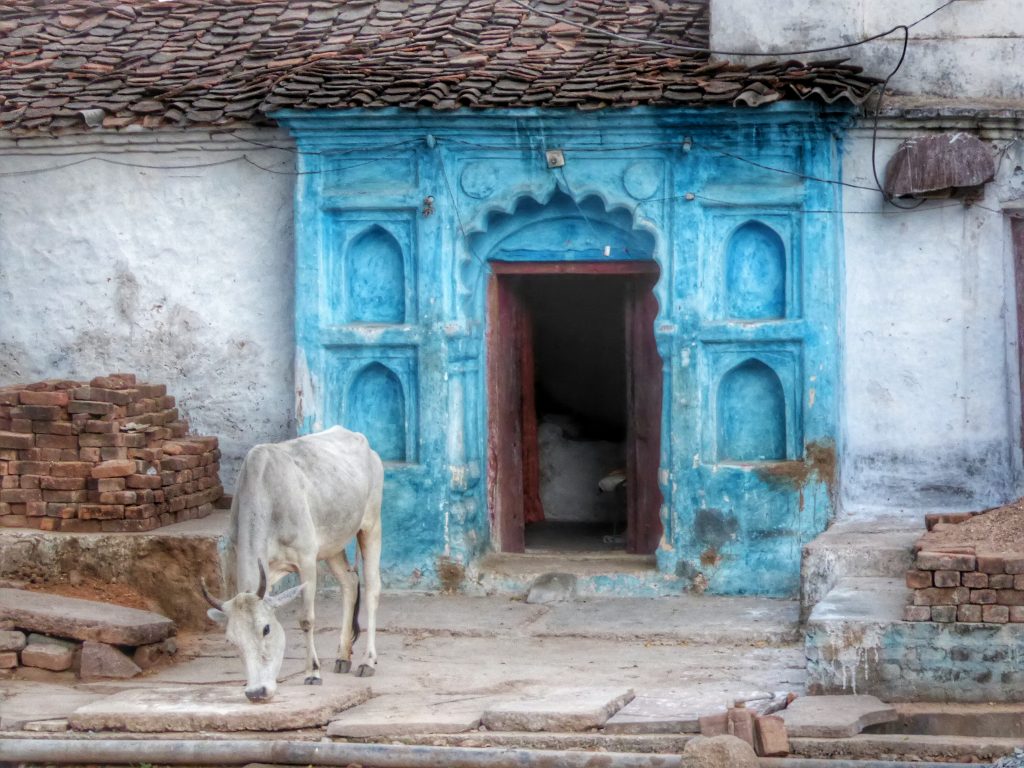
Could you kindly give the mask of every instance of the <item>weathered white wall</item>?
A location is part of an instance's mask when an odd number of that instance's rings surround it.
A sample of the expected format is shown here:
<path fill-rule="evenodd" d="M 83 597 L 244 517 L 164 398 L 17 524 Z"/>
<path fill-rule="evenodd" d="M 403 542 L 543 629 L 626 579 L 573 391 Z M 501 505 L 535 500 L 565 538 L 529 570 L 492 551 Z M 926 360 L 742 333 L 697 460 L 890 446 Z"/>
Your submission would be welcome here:
<path fill-rule="evenodd" d="M 173 134 L 129 134 L 0 143 L 0 383 L 26 382 L 55 377 L 85 378 L 114 371 L 134 372 L 149 382 L 166 383 L 195 432 L 220 436 L 223 455 L 222 480 L 231 489 L 243 453 L 256 442 L 285 439 L 293 434 L 293 152 L 264 149 L 252 143 L 192 132 Z M 287 147 L 289 143 L 282 133 L 249 131 L 248 139 Z M 246 156 L 282 174 L 264 172 L 244 161 Z"/>
<path fill-rule="evenodd" d="M 1019 75 L 1024 57 L 1024 5 L 1018 0 L 959 0 L 913 28 L 905 62 L 890 84 L 896 92 L 963 99 L 1024 99 L 1024 79 Z M 814 3 L 776 2 L 767 10 L 763 0 L 712 0 L 711 47 L 716 50 L 770 52 L 811 49 L 856 41 L 914 21 L 943 4 L 943 0 L 820 0 Z M 866 68 L 868 73 L 884 78 L 895 66 L 902 48 L 902 35 L 898 33 L 876 42 L 832 53 L 782 57 L 814 61 L 847 56 Z M 764 60 L 731 55 L 720 58 L 755 61 Z"/>
<path fill-rule="evenodd" d="M 953 200 L 927 202 L 914 212 L 894 212 L 875 190 L 844 189 L 845 275 L 842 507 L 845 514 L 903 514 L 917 518 L 924 511 L 978 509 L 999 504 L 1021 495 L 1019 428 L 1020 392 L 1017 374 L 1016 319 L 1009 218 L 1000 210 L 1004 201 L 1022 196 L 1024 155 L 1020 144 L 1009 146 L 1000 163 L 997 180 L 988 186 L 982 206 L 966 207 Z M 845 146 L 844 181 L 872 187 L 871 129 L 867 126 L 853 130 Z M 901 140 L 927 131 L 923 126 L 904 122 L 883 124 L 879 134 L 878 159 L 879 173 Z M 993 138 L 993 150 L 1008 146 L 1012 131 Z"/>

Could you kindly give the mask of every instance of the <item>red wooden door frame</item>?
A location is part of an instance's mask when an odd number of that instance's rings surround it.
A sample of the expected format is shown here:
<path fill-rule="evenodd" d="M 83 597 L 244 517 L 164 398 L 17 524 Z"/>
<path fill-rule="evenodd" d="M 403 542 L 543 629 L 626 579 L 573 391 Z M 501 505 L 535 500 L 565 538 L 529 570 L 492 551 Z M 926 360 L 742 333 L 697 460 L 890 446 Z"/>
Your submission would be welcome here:
<path fill-rule="evenodd" d="M 525 548 L 524 525 L 527 508 L 539 504 L 538 488 L 526 489 L 526 482 L 536 484 L 536 456 L 526 456 L 524 452 L 537 451 L 535 430 L 530 430 L 528 408 L 532 408 L 532 373 L 525 379 L 533 360 L 529 313 L 517 291 L 517 276 L 574 274 L 630 277 L 626 302 L 627 400 L 627 552 L 647 555 L 655 550 L 661 535 L 660 512 L 661 496 L 657 481 L 660 452 L 662 392 L 661 361 L 654 342 L 653 323 L 658 306 L 651 290 L 660 272 L 655 262 L 490 262 L 492 275 L 488 287 L 487 371 L 488 393 L 488 509 L 500 552 L 523 552 Z"/>

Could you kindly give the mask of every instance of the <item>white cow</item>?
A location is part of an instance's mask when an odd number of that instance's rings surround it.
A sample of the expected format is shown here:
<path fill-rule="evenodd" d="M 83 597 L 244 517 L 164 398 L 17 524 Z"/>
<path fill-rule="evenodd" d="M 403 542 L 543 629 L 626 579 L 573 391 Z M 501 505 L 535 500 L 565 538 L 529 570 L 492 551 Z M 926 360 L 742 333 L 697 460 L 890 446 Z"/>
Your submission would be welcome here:
<path fill-rule="evenodd" d="M 358 575 L 349 565 L 344 547 L 356 536 L 363 564 L 367 607 L 367 648 L 355 673 L 360 676 L 371 676 L 376 669 L 375 630 L 380 587 L 382 463 L 363 435 L 338 427 L 277 444 L 257 445 L 245 456 L 231 508 L 226 565 L 229 592 L 238 591 L 232 599 L 222 602 L 212 598 L 203 583 L 203 593 L 214 608 L 208 612 L 211 618 L 226 626 L 227 638 L 241 651 L 247 674 L 246 696 L 253 702 L 267 701 L 274 695 L 285 646 L 284 632 L 273 610 L 302 593 L 303 601 L 301 625 L 306 641 L 305 684 L 321 685 L 320 664 L 314 646 L 313 631 L 317 560 L 325 560 L 342 588 L 343 614 L 335 672 L 347 672 L 351 667 L 352 646 L 359 633 L 358 614 L 360 595 Z M 268 581 L 262 563 L 269 564 L 269 586 L 289 572 L 298 571 L 301 584 L 276 596 L 266 596 Z"/>

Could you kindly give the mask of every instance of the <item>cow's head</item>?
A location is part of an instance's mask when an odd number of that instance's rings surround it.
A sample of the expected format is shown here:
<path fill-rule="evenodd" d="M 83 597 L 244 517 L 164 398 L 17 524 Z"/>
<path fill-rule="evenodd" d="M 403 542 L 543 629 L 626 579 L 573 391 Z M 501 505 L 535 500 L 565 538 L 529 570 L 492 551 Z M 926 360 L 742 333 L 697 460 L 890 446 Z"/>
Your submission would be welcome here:
<path fill-rule="evenodd" d="M 276 693 L 277 677 L 283 661 L 286 642 L 285 633 L 275 614 L 275 609 L 288 603 L 302 592 L 305 583 L 276 595 L 267 596 L 267 579 L 263 564 L 258 562 L 260 578 L 257 593 L 241 592 L 231 599 L 221 602 L 212 597 L 207 589 L 205 582 L 201 580 L 202 593 L 212 607 L 208 612 L 209 617 L 226 628 L 226 636 L 240 652 L 245 666 L 247 679 L 245 695 L 253 703 L 268 702 Z"/>

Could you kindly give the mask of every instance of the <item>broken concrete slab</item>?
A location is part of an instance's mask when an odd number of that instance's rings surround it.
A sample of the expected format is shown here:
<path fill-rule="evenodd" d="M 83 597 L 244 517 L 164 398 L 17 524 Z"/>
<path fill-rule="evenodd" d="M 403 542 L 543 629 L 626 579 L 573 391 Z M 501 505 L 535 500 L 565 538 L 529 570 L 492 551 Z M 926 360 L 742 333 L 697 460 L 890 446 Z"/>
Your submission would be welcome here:
<path fill-rule="evenodd" d="M 345 711 L 331 721 L 327 730 L 327 736 L 354 738 L 370 738 L 429 733 L 444 734 L 461 733 L 478 728 L 484 711 L 498 701 L 498 697 L 483 695 L 434 694 L 390 694 L 373 698 L 368 702 Z"/>
<path fill-rule="evenodd" d="M 692 688 L 642 692 L 609 719 L 604 727 L 605 732 L 623 734 L 678 733 L 700 733 L 699 717 L 725 713 L 730 705 L 739 700 L 770 699 L 771 693 L 736 688 L 695 686 Z"/>
<path fill-rule="evenodd" d="M 851 738 L 868 726 L 895 721 L 898 717 L 897 709 L 874 696 L 864 695 L 836 695 L 832 696 L 810 696 L 798 698 L 780 713 L 790 737 L 829 738 Z"/>
<path fill-rule="evenodd" d="M 31 722 L 65 718 L 78 708 L 102 698 L 102 694 L 91 693 L 69 687 L 38 682 L 20 681 L 4 681 L 4 696 L 0 701 L 0 730 L 20 730 Z"/>
<path fill-rule="evenodd" d="M 41 720 L 25 723 L 23 730 L 35 732 L 63 732 L 69 729 L 68 719 L 64 718 L 58 719 Z"/>
<path fill-rule="evenodd" d="M 129 657 L 113 646 L 101 643 L 86 641 L 82 647 L 80 656 L 79 675 L 83 680 L 87 680 L 103 678 L 128 679 L 141 674 L 142 670 Z"/>
<path fill-rule="evenodd" d="M 72 730 L 102 730 L 140 732 L 269 731 L 292 730 L 322 726 L 339 712 L 367 701 L 370 696 L 370 687 L 357 685 L 341 688 L 297 685 L 278 688 L 276 695 L 269 703 L 254 704 L 245 699 L 241 686 L 177 687 L 150 688 L 123 692 L 82 707 L 71 714 L 69 721 Z"/>
<path fill-rule="evenodd" d="M 612 715 L 634 698 L 634 691 L 630 688 L 595 687 L 591 688 L 571 688 L 555 689 L 534 697 L 507 701 L 488 707 L 482 718 L 482 724 L 491 730 L 500 731 L 580 731 L 603 726 Z"/>
<path fill-rule="evenodd" d="M 160 642 L 175 633 L 173 621 L 155 613 L 114 605 L 38 592 L 28 592 L 12 589 L 0 589 L 0 618 L 12 621 L 20 629 L 61 637 L 120 645 L 136 646 Z"/>

